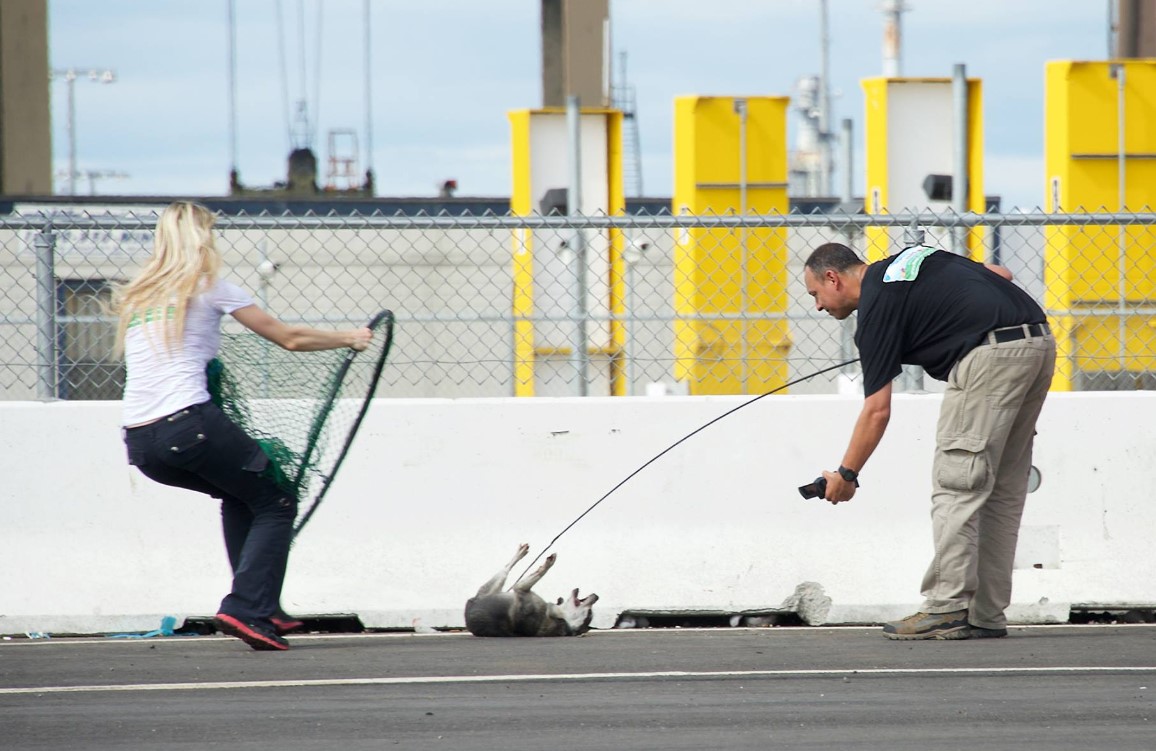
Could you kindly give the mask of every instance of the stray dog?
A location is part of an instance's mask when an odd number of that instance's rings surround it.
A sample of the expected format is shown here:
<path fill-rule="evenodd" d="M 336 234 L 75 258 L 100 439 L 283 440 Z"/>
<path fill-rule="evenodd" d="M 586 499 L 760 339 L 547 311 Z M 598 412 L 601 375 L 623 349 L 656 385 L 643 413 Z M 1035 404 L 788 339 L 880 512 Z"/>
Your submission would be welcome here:
<path fill-rule="evenodd" d="M 573 590 L 569 599 L 558 598 L 556 604 L 548 603 L 530 590 L 555 563 L 556 555 L 551 554 L 538 569 L 518 581 L 510 591 L 502 592 L 506 579 L 514 566 L 528 554 L 529 545 L 521 544 L 515 555 L 507 564 L 479 589 L 476 596 L 468 600 L 465 607 L 465 620 L 467 628 L 473 635 L 486 637 L 532 636 L 543 637 L 582 635 L 589 630 L 592 617 L 592 607 L 599 597 L 594 593 L 579 601 L 577 588 Z"/>

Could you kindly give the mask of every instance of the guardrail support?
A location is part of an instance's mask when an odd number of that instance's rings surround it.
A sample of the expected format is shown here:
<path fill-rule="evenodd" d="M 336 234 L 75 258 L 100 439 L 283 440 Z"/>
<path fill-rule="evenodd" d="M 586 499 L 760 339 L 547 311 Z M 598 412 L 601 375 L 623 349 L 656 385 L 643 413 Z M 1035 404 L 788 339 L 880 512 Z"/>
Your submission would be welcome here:
<path fill-rule="evenodd" d="M 41 400 L 52 400 L 58 397 L 57 380 L 58 376 L 57 343 L 55 256 L 56 236 L 49 225 L 36 233 L 33 243 L 36 256 L 37 324 L 37 397 Z"/>

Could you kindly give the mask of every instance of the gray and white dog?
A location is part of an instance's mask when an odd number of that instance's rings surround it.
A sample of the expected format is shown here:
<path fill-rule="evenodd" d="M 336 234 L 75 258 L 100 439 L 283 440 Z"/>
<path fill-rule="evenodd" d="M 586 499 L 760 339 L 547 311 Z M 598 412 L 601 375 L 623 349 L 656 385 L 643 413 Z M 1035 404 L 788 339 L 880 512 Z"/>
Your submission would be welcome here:
<path fill-rule="evenodd" d="M 523 543 L 509 562 L 478 590 L 477 595 L 467 601 L 465 608 L 465 621 L 468 630 L 475 636 L 533 636 L 544 637 L 581 635 L 589 630 L 592 617 L 592 607 L 599 599 L 595 593 L 583 599 L 578 598 L 579 589 L 574 589 L 568 599 L 558 598 L 556 603 L 549 603 L 530 590 L 555 563 L 556 555 L 551 554 L 538 569 L 516 582 L 510 591 L 502 591 L 506 580 L 514 566 L 528 554 L 529 546 Z"/>

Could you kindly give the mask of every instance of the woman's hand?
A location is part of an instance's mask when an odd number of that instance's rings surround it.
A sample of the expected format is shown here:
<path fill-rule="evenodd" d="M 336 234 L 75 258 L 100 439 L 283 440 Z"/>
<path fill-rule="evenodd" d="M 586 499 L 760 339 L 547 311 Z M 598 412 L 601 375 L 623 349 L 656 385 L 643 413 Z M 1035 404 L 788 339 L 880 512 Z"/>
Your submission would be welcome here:
<path fill-rule="evenodd" d="M 349 339 L 348 347 L 356 351 L 362 351 L 366 349 L 372 341 L 373 333 L 369 328 L 364 327 L 347 332 Z"/>

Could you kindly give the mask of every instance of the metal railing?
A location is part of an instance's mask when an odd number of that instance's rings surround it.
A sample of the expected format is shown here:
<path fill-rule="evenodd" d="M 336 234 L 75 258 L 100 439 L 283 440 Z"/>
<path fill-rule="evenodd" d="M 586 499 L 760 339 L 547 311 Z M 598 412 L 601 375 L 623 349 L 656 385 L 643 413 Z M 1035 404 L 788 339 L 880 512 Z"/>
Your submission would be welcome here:
<path fill-rule="evenodd" d="M 802 261 L 822 241 L 846 242 L 870 260 L 882 258 L 923 234 L 926 243 L 1008 266 L 1019 284 L 1045 306 L 1061 347 L 1056 389 L 1156 389 L 1156 213 L 962 214 L 950 212 L 886 215 L 826 214 L 755 216 L 548 216 L 222 215 L 216 224 L 227 277 L 248 289 L 260 305 L 284 320 L 322 326 L 358 325 L 374 310 L 388 306 L 397 315 L 397 336 L 380 397 L 439 397 L 626 395 L 650 393 L 759 393 L 853 356 L 853 321 L 838 322 L 815 310 L 801 283 Z M 117 399 L 124 373 L 112 349 L 115 324 L 107 306 L 112 285 L 130 279 L 150 251 L 157 206 L 115 213 L 37 212 L 0 218 L 0 397 L 7 399 Z M 855 389 L 855 371 L 850 369 L 792 387 L 792 394 Z"/>

